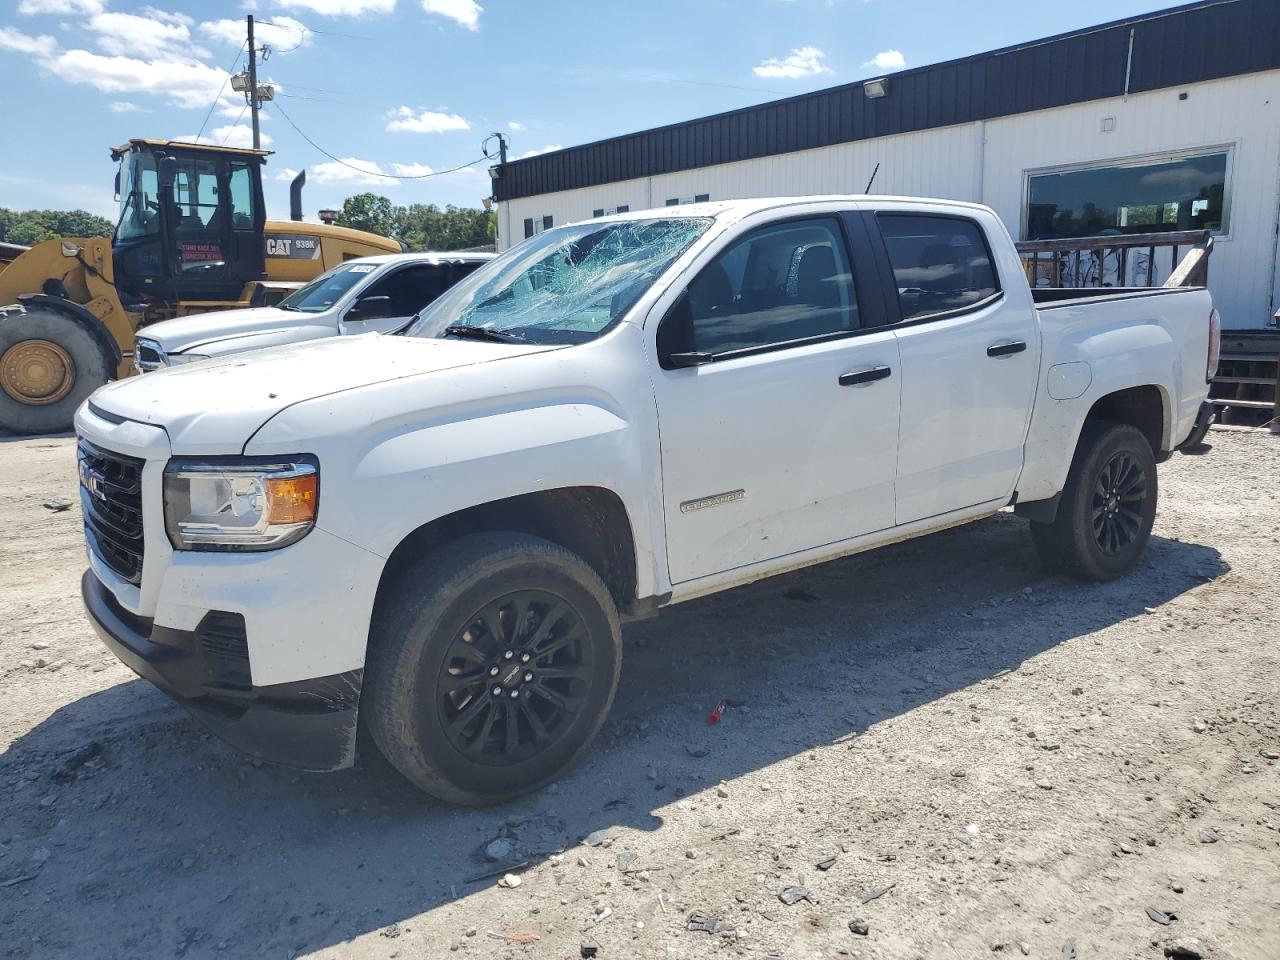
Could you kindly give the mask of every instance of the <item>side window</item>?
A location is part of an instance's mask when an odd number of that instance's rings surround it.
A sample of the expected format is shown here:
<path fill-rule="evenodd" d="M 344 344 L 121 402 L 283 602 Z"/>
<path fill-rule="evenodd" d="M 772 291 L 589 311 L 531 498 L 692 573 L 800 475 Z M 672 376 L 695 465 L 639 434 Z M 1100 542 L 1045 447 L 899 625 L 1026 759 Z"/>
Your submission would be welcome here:
<path fill-rule="evenodd" d="M 878 214 L 877 219 L 895 277 L 903 319 L 907 320 L 959 309 L 984 301 L 998 292 L 999 286 L 984 235 L 976 223 L 967 219 L 910 214 Z"/>
<path fill-rule="evenodd" d="M 360 301 L 375 297 L 389 297 L 387 301 L 371 302 L 360 310 L 360 318 L 365 319 L 381 317 L 392 317 L 411 316 L 436 298 L 446 287 L 447 270 L 438 266 L 424 265 L 402 269 L 373 284 L 358 297 Z"/>
<path fill-rule="evenodd" d="M 784 222 L 754 230 L 725 249 L 693 279 L 687 290 L 694 351 L 713 354 L 771 345 L 853 330 L 858 326 L 858 310 L 842 231 L 834 219 Z"/>
<path fill-rule="evenodd" d="M 229 188 L 232 216 L 232 224 L 235 229 L 252 229 L 254 225 L 253 183 L 251 170 L 245 164 L 233 163 L 230 168 L 229 181 Z"/>

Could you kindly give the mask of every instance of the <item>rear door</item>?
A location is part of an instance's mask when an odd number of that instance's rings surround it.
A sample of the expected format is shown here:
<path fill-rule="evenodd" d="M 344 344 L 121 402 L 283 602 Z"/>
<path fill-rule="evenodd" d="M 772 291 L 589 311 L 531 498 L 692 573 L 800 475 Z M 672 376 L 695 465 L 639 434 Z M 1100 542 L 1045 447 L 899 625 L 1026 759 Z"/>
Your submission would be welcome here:
<path fill-rule="evenodd" d="M 882 267 L 892 279 L 890 297 L 896 287 L 896 332 L 900 353 L 902 403 L 897 475 L 896 521 L 899 525 L 1011 496 L 1021 468 L 1025 435 L 1038 377 L 1038 329 L 1031 298 L 1005 294 L 980 215 L 942 215 L 903 205 L 900 209 L 880 209 L 864 221 L 881 242 Z"/>
<path fill-rule="evenodd" d="M 843 220 L 835 212 L 763 223 L 743 230 L 708 253 L 659 324 L 654 388 L 660 429 L 662 483 L 670 573 L 673 584 L 689 581 L 893 526 L 893 485 L 899 404 L 898 351 L 894 333 L 882 325 L 875 261 L 868 257 L 863 271 L 849 252 Z M 702 360 L 682 367 L 662 358 L 671 356 Z"/>

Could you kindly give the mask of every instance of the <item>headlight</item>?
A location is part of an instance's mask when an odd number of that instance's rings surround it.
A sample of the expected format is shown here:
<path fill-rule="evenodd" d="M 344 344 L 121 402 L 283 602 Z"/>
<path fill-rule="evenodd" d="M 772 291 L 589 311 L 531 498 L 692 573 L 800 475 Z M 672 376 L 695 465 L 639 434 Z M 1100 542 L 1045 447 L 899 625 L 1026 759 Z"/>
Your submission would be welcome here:
<path fill-rule="evenodd" d="M 203 360 L 209 359 L 209 355 L 192 354 L 189 353 L 185 354 L 169 354 L 168 361 L 171 366 L 175 366 Z"/>
<path fill-rule="evenodd" d="M 165 526 L 170 541 L 176 550 L 213 550 L 259 551 L 280 548 L 303 538 L 315 524 L 318 496 L 318 466 L 312 457 L 288 457 L 198 461 L 172 460 L 166 468 L 163 481 Z"/>

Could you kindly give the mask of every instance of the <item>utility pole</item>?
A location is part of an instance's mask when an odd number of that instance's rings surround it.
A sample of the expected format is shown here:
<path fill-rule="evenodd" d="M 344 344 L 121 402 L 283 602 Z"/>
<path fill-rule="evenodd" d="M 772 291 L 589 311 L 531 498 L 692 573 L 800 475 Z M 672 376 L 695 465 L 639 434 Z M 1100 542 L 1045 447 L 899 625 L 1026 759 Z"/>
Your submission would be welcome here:
<path fill-rule="evenodd" d="M 247 20 L 248 73 L 249 87 L 248 93 L 252 119 L 252 134 L 253 148 L 257 150 L 261 149 L 260 142 L 259 102 L 256 66 L 257 54 L 254 36 L 254 15 L 248 14 Z"/>
<path fill-rule="evenodd" d="M 501 166 L 505 166 L 507 162 L 507 140 L 505 135 L 499 132 L 496 135 L 499 141 L 499 162 Z"/>

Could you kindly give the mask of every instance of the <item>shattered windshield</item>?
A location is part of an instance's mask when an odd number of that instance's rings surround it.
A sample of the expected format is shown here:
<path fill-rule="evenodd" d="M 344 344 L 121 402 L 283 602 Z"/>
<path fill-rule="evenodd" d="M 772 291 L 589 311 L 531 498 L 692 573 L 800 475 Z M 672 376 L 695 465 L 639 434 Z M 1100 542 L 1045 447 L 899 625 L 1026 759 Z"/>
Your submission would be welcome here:
<path fill-rule="evenodd" d="M 573 225 L 549 230 L 510 250 L 450 290 L 424 311 L 406 335 L 422 337 L 473 336 L 482 339 L 524 341 L 541 344 L 575 344 L 592 340 L 610 328 L 643 294 L 660 274 L 710 226 L 711 218 L 667 218 Z"/>

